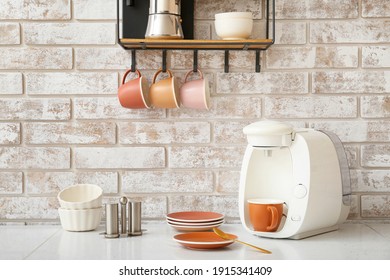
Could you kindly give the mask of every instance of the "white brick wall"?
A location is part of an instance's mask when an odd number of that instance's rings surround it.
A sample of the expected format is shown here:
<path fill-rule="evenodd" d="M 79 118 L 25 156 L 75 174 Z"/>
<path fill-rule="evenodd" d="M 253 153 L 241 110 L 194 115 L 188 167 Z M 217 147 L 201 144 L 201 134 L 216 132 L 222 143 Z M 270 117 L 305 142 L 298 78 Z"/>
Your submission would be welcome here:
<path fill-rule="evenodd" d="M 24 142 L 28 144 L 115 144 L 116 140 L 115 133 L 116 135 L 116 128 L 114 123 L 106 122 L 101 122 L 97 123 L 91 122 L 69 123 L 70 122 L 62 123 L 40 123 L 34 122 L 25 124 L 24 129 L 24 133 L 25 137 Z"/>
<path fill-rule="evenodd" d="M 11 70 L 32 69 L 36 70 L 41 69 L 63 69 L 63 70 L 72 68 L 72 48 L 46 48 L 48 47 L 41 48 L 33 47 L 11 48 L 2 48 L 0 55 L 0 69 Z"/>
<path fill-rule="evenodd" d="M 21 0 L 2 0 L 0 7 L 0 18 L 10 20 L 8 19 L 23 20 L 69 20 L 71 17 L 71 0 L 37 0 L 33 1 Z"/>
<path fill-rule="evenodd" d="M 349 219 L 388 219 L 390 208 L 390 4 L 388 0 L 276 0 L 276 44 L 261 55 L 262 73 L 254 73 L 255 52 L 230 51 L 230 73 L 224 73 L 224 51 L 199 51 L 199 66 L 209 81 L 211 90 L 211 107 L 209 111 L 189 109 L 130 110 L 120 107 L 116 94 L 122 74 L 132 64 L 130 52 L 124 50 L 116 43 L 116 0 L 0 0 L 0 222 L 37 220 L 46 221 L 58 220 L 56 194 L 62 189 L 75 183 L 95 183 L 104 189 L 104 202 L 115 201 L 123 194 L 143 201 L 143 216 L 148 219 L 164 219 L 166 213 L 171 211 L 202 210 L 223 212 L 228 218 L 238 219 L 237 196 L 242 158 L 247 141 L 242 132 L 243 126 L 260 119 L 272 119 L 286 121 L 296 126 L 334 131 L 344 143 L 351 172 L 353 196 Z M 216 38 L 213 14 L 228 11 L 253 11 L 255 19 L 253 38 L 264 37 L 264 6 L 261 0 L 234 1 L 230 0 L 196 0 L 195 19 L 195 35 L 201 39 Z M 192 69 L 192 51 L 168 51 L 168 66 L 182 85 L 186 71 Z M 150 83 L 155 72 L 161 65 L 161 50 L 137 51 L 137 66 Z"/>
<path fill-rule="evenodd" d="M 44 98 L 0 98 L 0 108 L 3 108 L 0 111 L 0 118 L 3 120 L 70 120 L 70 99 L 64 98 Z"/>
<path fill-rule="evenodd" d="M 71 94 L 114 94 L 117 92 L 118 84 L 118 73 L 112 73 L 91 72 L 83 73 L 43 73 L 29 73 L 25 74 L 26 84 L 26 93 L 30 95 L 41 94 L 54 95 L 60 94 L 64 95 Z"/>
<path fill-rule="evenodd" d="M 20 124 L 18 123 L 0 123 L 0 144 L 20 144 Z"/>
<path fill-rule="evenodd" d="M 213 192 L 213 172 L 209 171 L 133 171 L 123 172 L 122 181 L 122 192 L 129 193 L 151 193 L 155 192 L 160 193 L 172 193 L 187 192 L 191 193 L 198 192 L 202 193 L 205 192 Z"/>
<path fill-rule="evenodd" d="M 225 94 L 233 93 L 256 94 L 262 93 L 267 94 L 297 94 L 308 93 L 308 77 L 307 73 L 291 72 L 285 72 L 281 73 L 277 72 L 271 72 L 267 73 L 221 73 L 217 74 L 217 88 L 215 92 Z"/>
<path fill-rule="evenodd" d="M 25 186 L 27 194 L 52 195 L 56 195 L 61 190 L 71 185 L 88 182 L 92 184 L 96 184 L 103 188 L 105 194 L 114 194 L 118 193 L 118 176 L 117 172 L 72 172 L 68 171 L 60 172 L 43 172 L 39 171 L 33 172 L 25 172 Z"/>
<path fill-rule="evenodd" d="M 389 42 L 390 36 L 390 21 L 386 20 L 381 21 L 368 19 L 366 20 L 352 20 L 348 22 L 344 21 L 321 21 L 310 24 L 310 42 L 313 43 L 368 43 L 384 43 Z"/>
<path fill-rule="evenodd" d="M 75 167 L 82 169 L 104 169 L 108 168 L 115 169 L 140 168 L 161 168 L 165 167 L 165 153 L 164 148 L 160 147 L 114 147 L 110 148 L 102 147 L 79 147 L 74 149 L 75 157 Z"/>
<path fill-rule="evenodd" d="M 119 135 L 119 143 L 124 144 L 162 144 L 183 143 L 189 144 L 194 143 L 210 143 L 210 123 L 204 122 L 151 122 L 122 122 L 118 123 Z"/>
<path fill-rule="evenodd" d="M 0 45 L 13 44 L 20 44 L 20 25 L 17 23 L 0 23 L 0 33 L 2 36 L 0 41 Z"/>
<path fill-rule="evenodd" d="M 115 44 L 116 38 L 116 31 L 114 23 L 30 23 L 24 25 L 24 31 L 26 39 L 26 44 L 32 45 L 37 44 L 60 44 L 67 45 L 72 44 L 76 45 L 93 44 L 105 44 L 111 45 Z"/>
<path fill-rule="evenodd" d="M 0 73 L 0 94 L 22 94 L 23 92 L 23 87 L 22 74 L 20 73 Z"/>
<path fill-rule="evenodd" d="M 358 65 L 358 47 L 351 47 L 347 46 L 339 47 L 286 47 L 280 48 L 276 46 L 267 51 L 267 67 L 271 69 L 280 69 L 303 68 L 356 68 Z"/>
<path fill-rule="evenodd" d="M 52 147 L 54 148 L 44 147 L 2 147 L 0 150 L 0 168 L 5 170 L 10 169 L 66 169 L 70 168 L 70 149 L 68 148 Z"/>
<path fill-rule="evenodd" d="M 276 19 L 321 19 L 354 18 L 358 18 L 358 0 L 341 0 L 336 3 L 332 0 L 313 0 L 309 1 L 295 0 L 288 1 L 277 1 L 276 6 Z"/>
<path fill-rule="evenodd" d="M 304 96 L 300 97 L 265 97 L 265 111 L 264 113 L 267 118 L 283 118 L 287 119 L 292 118 L 338 118 L 340 119 L 357 117 L 357 100 L 355 97 L 343 96 L 315 96 L 311 97 Z"/>
<path fill-rule="evenodd" d="M 23 173 L 21 172 L 1 172 L 0 175 L 0 193 L 1 195 L 6 194 L 14 194 L 12 195 L 18 194 L 22 194 L 23 190 Z"/>
<path fill-rule="evenodd" d="M 116 8 L 117 0 L 73 0 L 74 10 L 74 18 L 78 20 L 101 20 L 116 19 Z"/>

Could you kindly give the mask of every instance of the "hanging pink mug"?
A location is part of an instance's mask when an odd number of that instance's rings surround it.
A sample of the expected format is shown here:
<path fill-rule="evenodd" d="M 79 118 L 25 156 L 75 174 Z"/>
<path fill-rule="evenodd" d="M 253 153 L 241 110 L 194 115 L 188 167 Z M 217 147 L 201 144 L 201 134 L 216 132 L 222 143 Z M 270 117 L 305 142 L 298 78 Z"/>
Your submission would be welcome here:
<path fill-rule="evenodd" d="M 139 70 L 136 70 L 135 73 L 137 73 L 138 77 L 132 80 L 125 82 L 128 75 L 133 70 L 129 69 L 125 73 L 122 79 L 122 83 L 118 90 L 118 97 L 121 105 L 126 108 L 135 109 L 141 109 L 150 108 L 149 93 L 149 87 L 146 78 L 142 76 Z"/>
<path fill-rule="evenodd" d="M 185 82 L 180 90 L 180 97 L 183 107 L 198 109 L 209 109 L 210 105 L 210 92 L 209 85 L 207 79 L 203 77 L 203 73 L 199 70 L 195 72 L 192 70 L 186 74 L 185 78 Z M 188 77 L 193 73 L 199 73 L 200 79 L 189 81 L 187 81 Z"/>

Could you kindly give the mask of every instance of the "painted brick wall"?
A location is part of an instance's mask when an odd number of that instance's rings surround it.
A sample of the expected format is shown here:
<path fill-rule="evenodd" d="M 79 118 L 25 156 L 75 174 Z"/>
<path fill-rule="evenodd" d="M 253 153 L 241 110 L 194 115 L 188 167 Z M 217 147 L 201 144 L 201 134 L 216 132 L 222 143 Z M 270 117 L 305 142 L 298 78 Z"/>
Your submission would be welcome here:
<path fill-rule="evenodd" d="M 254 52 L 231 51 L 230 73 L 223 73 L 223 51 L 199 51 L 199 65 L 211 82 L 212 104 L 210 111 L 184 109 L 164 110 L 129 110 L 120 107 L 116 95 L 121 76 L 131 64 L 131 55 L 116 43 L 116 0 L 0 0 L 0 222 L 58 222 L 56 193 L 67 186 L 82 182 L 99 184 L 105 191 L 104 201 L 116 201 L 122 194 L 143 200 L 143 217 L 150 220 L 163 219 L 167 211 L 206 210 L 224 212 L 231 221 L 238 218 L 237 195 L 241 162 L 246 143 L 242 128 L 253 121 L 268 119 L 287 121 L 298 127 L 309 127 L 333 131 L 341 138 L 347 151 L 352 179 L 353 203 L 349 219 L 388 219 L 390 214 L 390 3 L 386 0 L 276 0 L 276 44 L 262 55 L 262 73 L 254 73 Z M 226 11 L 253 11 L 256 19 L 253 37 L 263 37 L 264 5 L 261 0 L 196 0 L 195 19 L 195 37 L 205 39 L 216 38 L 213 23 L 214 13 Z M 185 73 L 192 68 L 192 51 L 170 51 L 168 57 L 169 67 L 182 83 Z M 154 72 L 161 66 L 160 51 L 138 51 L 138 67 L 150 81 Z"/>

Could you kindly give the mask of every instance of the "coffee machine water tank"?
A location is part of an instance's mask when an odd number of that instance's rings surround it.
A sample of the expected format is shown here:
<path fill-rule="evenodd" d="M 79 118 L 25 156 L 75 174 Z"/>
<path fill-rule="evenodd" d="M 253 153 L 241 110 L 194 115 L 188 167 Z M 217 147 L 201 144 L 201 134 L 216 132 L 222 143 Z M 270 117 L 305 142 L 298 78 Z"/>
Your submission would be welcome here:
<path fill-rule="evenodd" d="M 349 213 L 351 188 L 348 164 L 342 143 L 333 133 L 304 128 L 295 130 L 290 124 L 274 121 L 261 121 L 246 126 L 243 131 L 247 135 L 248 145 L 243 159 L 240 177 L 239 198 L 239 209 L 241 221 L 245 229 L 254 234 L 262 237 L 299 239 L 338 229 L 338 225 L 345 221 Z M 248 199 L 265 198 L 283 200 L 286 206 L 284 216 L 278 229 L 274 232 L 261 232 L 253 230 L 249 220 Z"/>

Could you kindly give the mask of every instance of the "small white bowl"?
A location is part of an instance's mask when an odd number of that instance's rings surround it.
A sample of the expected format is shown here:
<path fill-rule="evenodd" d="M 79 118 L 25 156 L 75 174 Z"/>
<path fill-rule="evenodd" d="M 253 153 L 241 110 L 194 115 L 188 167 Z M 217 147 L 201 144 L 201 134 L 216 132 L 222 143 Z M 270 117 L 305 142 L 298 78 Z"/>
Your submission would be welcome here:
<path fill-rule="evenodd" d="M 98 208 L 74 210 L 59 208 L 58 210 L 62 227 L 68 231 L 78 231 L 76 232 L 85 231 L 90 231 L 96 229 L 99 225 L 101 220 L 103 207 Z"/>
<path fill-rule="evenodd" d="M 252 32 L 253 26 L 253 19 L 252 13 L 242 12 L 234 12 L 230 13 L 223 13 L 215 15 L 215 27 L 216 33 L 221 39 L 226 40 L 243 40 L 249 38 Z"/>
<path fill-rule="evenodd" d="M 102 198 L 103 190 L 99 186 L 91 184 L 78 184 L 65 188 L 64 190 L 60 191 L 57 197 L 59 201 L 61 207 L 65 209 L 83 209 L 98 208 L 102 206 Z"/>
<path fill-rule="evenodd" d="M 221 13 L 215 14 L 215 19 L 219 19 L 234 18 L 246 18 L 253 19 L 253 14 L 250 12 L 224 12 L 226 13 Z"/>

